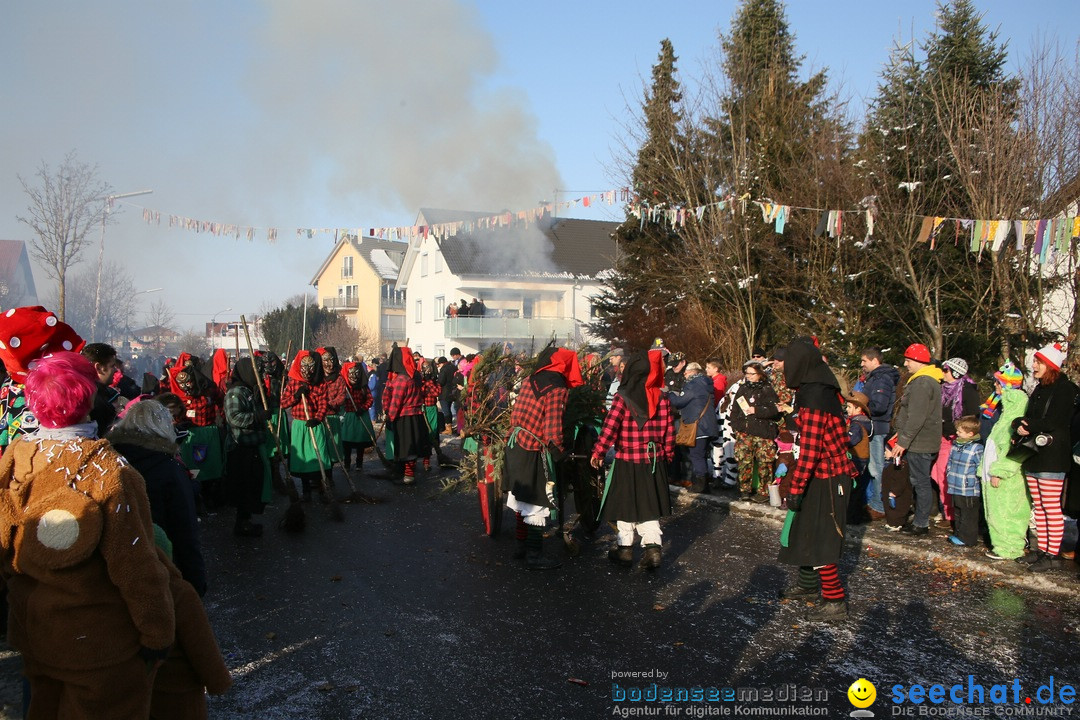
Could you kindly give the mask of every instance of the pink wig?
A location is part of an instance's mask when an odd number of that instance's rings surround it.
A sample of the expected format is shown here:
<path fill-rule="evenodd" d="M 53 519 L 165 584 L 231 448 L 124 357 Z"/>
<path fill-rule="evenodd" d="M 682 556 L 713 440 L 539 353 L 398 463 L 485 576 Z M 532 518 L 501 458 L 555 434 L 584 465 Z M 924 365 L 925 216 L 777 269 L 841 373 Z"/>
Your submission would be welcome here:
<path fill-rule="evenodd" d="M 97 389 L 97 372 L 89 360 L 75 352 L 61 351 L 45 356 L 36 362 L 27 376 L 25 386 L 28 408 L 44 428 L 61 428 L 77 424 L 85 418 L 92 407 Z"/>

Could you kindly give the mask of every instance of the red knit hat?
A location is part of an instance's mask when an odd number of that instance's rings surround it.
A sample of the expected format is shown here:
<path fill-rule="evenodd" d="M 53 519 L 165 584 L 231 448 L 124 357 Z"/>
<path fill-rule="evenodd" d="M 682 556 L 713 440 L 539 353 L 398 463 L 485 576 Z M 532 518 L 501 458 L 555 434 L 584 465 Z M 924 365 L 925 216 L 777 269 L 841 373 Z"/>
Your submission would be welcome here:
<path fill-rule="evenodd" d="M 929 349 L 924 345 L 919 343 L 915 343 L 908 346 L 904 353 L 904 358 L 913 360 L 922 363 L 927 364 L 931 362 L 931 357 Z"/>
<path fill-rule="evenodd" d="M 80 352 L 86 342 L 67 324 L 58 320 L 54 314 L 40 305 L 8 309 L 0 318 L 0 357 L 13 381 L 24 384 L 31 362 L 51 352 L 64 350 Z"/>

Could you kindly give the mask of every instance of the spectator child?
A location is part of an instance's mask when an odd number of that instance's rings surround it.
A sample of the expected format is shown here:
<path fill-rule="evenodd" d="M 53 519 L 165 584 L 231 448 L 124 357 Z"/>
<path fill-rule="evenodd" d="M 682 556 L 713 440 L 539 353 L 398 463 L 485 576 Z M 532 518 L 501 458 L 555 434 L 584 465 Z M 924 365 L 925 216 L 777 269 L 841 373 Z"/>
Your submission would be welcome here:
<path fill-rule="evenodd" d="M 866 494 L 869 478 L 870 440 L 873 433 L 871 420 L 869 416 L 869 397 L 861 392 L 855 391 L 845 398 L 845 411 L 848 418 L 848 437 L 852 460 L 859 473 L 855 481 L 855 500 L 849 503 L 849 522 L 858 522 L 868 517 L 866 509 Z"/>
<path fill-rule="evenodd" d="M 977 472 L 981 463 L 984 447 L 979 435 L 979 422 L 976 416 L 970 415 L 956 420 L 956 437 L 949 454 L 946 471 L 947 488 L 954 510 L 954 532 L 947 540 L 958 546 L 973 546 L 978 540 L 979 519 L 981 508 L 981 491 Z"/>

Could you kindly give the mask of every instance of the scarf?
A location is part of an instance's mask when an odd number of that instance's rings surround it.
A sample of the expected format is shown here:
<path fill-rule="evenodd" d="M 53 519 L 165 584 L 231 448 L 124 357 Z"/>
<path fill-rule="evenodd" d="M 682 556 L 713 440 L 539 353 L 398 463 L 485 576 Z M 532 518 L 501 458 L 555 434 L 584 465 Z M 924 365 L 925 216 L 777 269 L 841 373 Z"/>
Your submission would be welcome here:
<path fill-rule="evenodd" d="M 658 349 L 631 354 L 627 359 L 617 394 L 622 397 L 638 427 L 643 428 L 650 418 L 655 417 L 664 381 L 664 372 L 662 354 Z"/>
<path fill-rule="evenodd" d="M 41 427 L 34 433 L 34 437 L 47 440 L 97 439 L 98 426 L 96 422 L 92 421 L 87 423 L 82 423 L 60 428 L 51 428 Z"/>
<path fill-rule="evenodd" d="M 949 383 L 942 383 L 942 406 L 951 410 L 951 417 L 954 422 L 963 416 L 963 403 L 962 399 L 964 383 L 975 384 L 966 376 Z"/>

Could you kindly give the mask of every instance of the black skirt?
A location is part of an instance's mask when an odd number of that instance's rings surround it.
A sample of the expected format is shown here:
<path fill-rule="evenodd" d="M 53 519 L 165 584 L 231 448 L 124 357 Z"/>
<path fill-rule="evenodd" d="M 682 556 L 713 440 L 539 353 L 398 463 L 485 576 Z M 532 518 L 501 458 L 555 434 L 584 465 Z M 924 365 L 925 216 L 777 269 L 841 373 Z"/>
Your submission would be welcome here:
<path fill-rule="evenodd" d="M 602 511 L 603 519 L 609 521 L 620 521 L 637 523 L 655 520 L 671 514 L 670 494 L 666 464 L 662 461 L 656 462 L 654 471 L 652 463 L 637 463 L 616 459 L 614 463 L 610 486 Z"/>
<path fill-rule="evenodd" d="M 430 456 L 431 448 L 427 423 L 423 414 L 402 416 L 393 422 L 394 444 L 394 460 L 401 461 L 408 461 Z"/>
<path fill-rule="evenodd" d="M 246 515 L 263 513 L 262 493 L 264 474 L 264 466 L 257 446 L 236 446 L 228 451 L 226 458 L 226 482 L 230 502 Z"/>
<path fill-rule="evenodd" d="M 548 479 L 544 466 L 545 454 L 541 451 L 530 451 L 516 445 L 505 448 L 505 481 L 516 500 L 542 507 L 550 507 L 547 497 L 546 486 Z M 553 474 L 550 479 L 554 482 Z"/>
<path fill-rule="evenodd" d="M 793 514 L 789 532 L 787 546 L 781 546 L 777 560 L 783 563 L 798 566 L 821 566 L 839 562 L 843 548 L 848 503 L 851 493 L 851 478 L 846 476 L 836 476 L 828 479 L 815 478 L 810 480 L 807 486 L 801 510 Z"/>

